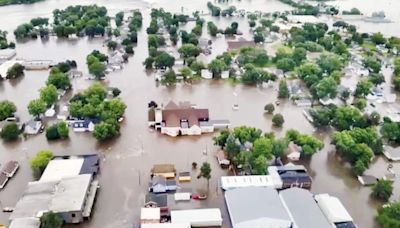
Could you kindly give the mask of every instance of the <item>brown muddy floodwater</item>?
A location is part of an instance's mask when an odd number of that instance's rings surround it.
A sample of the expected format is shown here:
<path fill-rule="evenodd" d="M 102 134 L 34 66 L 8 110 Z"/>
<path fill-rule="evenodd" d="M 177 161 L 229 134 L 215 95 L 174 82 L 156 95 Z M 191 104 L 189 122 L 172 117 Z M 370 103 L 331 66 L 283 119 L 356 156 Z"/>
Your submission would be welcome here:
<path fill-rule="evenodd" d="M 147 46 L 145 28 L 139 34 L 139 42 L 132 57 L 122 71 L 110 73 L 103 83 L 107 86 L 117 87 L 122 90 L 121 97 L 127 105 L 126 118 L 121 127 L 121 136 L 107 143 L 98 143 L 90 134 L 70 132 L 70 140 L 48 143 L 44 134 L 27 138 L 14 143 L 0 143 L 0 164 L 12 159 L 21 162 L 21 168 L 17 174 L 0 193 L 0 200 L 3 206 L 14 206 L 28 182 L 33 180 L 28 160 L 41 149 L 50 149 L 57 155 L 67 155 L 97 153 L 102 156 L 101 172 L 99 176 L 101 188 L 99 192 L 91 220 L 72 227 L 119 228 L 137 227 L 140 208 L 143 204 L 152 165 L 156 163 L 174 163 L 178 171 L 190 171 L 192 162 L 210 161 L 212 168 L 212 178 L 210 182 L 210 196 L 206 201 L 176 205 L 177 208 L 219 207 L 223 209 L 224 227 L 230 227 L 222 193 L 218 188 L 218 177 L 227 173 L 219 168 L 213 154 L 216 149 L 213 145 L 212 136 L 172 138 L 150 131 L 147 127 L 147 103 L 152 100 L 166 104 L 169 100 L 182 101 L 187 100 L 201 107 L 209 108 L 211 117 L 229 119 L 233 127 L 243 125 L 253 126 L 266 131 L 274 131 L 278 136 L 284 134 L 285 130 L 293 128 L 305 133 L 318 135 L 325 143 L 325 148 L 308 161 L 303 161 L 313 176 L 312 193 L 329 193 L 340 198 L 360 227 L 365 228 L 375 227 L 373 218 L 379 205 L 369 199 L 370 189 L 360 186 L 356 179 L 335 155 L 334 148 L 330 144 L 329 132 L 316 132 L 302 115 L 302 108 L 296 107 L 290 102 L 282 103 L 275 112 L 284 114 L 285 120 L 284 129 L 272 128 L 271 117 L 264 115 L 263 108 L 265 104 L 275 101 L 277 96 L 277 83 L 270 87 L 251 87 L 231 84 L 223 81 L 205 81 L 192 85 L 179 84 L 172 88 L 156 86 L 153 76 L 144 70 L 142 64 L 147 55 Z M 38 4 L 0 7 L 0 28 L 11 32 L 17 25 L 37 16 L 50 16 L 53 9 L 75 4 L 97 4 L 106 6 L 113 16 L 117 11 L 141 8 L 144 18 L 144 28 L 149 24 L 150 7 L 163 7 L 174 12 L 201 10 L 206 11 L 206 1 L 193 1 L 189 0 L 173 1 L 160 0 L 149 2 L 133 0 L 106 1 L 78 0 L 67 1 L 55 0 L 47 0 Z M 106 51 L 102 39 L 94 39 L 64 40 L 51 38 L 47 41 L 35 40 L 17 44 L 17 57 L 28 59 L 47 59 L 58 61 L 73 59 L 78 62 L 78 69 L 87 74 L 87 69 L 85 63 L 86 55 L 94 49 Z M 0 100 L 7 99 L 13 101 L 18 107 L 17 113 L 24 121 L 30 117 L 26 108 L 29 101 L 38 97 L 38 89 L 44 85 L 48 75 L 46 71 L 27 71 L 23 78 L 13 81 L 0 81 Z M 283 11 L 291 8 L 274 0 L 242 0 L 234 3 L 241 9 L 269 11 Z M 86 88 L 93 82 L 81 78 L 73 80 L 73 94 Z M 195 190 L 206 186 L 205 181 L 196 179 L 197 173 L 192 172 L 193 181 L 181 187 Z M 214 41 L 212 57 L 226 50 L 224 37 Z M 378 158 L 372 168 L 376 172 L 384 172 L 388 163 L 382 158 Z M 239 27 L 249 38 L 247 20 L 236 19 L 241 23 Z M 0 224 L 8 224 L 8 214 L 0 213 Z M 223 18 L 216 22 L 221 26 L 231 24 L 228 19 Z M 232 106 L 236 102 L 241 108 L 237 111 L 233 111 Z M 209 152 L 206 156 L 202 153 L 207 147 Z M 395 169 L 399 171 L 400 167 L 395 164 Z M 188 23 L 187 28 L 193 26 Z"/>

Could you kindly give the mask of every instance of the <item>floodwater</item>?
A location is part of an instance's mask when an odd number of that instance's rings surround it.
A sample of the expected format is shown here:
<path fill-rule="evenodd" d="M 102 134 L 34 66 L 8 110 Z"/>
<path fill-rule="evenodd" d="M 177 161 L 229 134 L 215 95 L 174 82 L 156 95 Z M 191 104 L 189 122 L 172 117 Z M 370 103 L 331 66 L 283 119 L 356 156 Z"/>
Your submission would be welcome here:
<path fill-rule="evenodd" d="M 0 143 L 0 163 L 11 159 L 18 160 L 22 166 L 17 174 L 0 193 L 1 206 L 14 206 L 28 182 L 33 180 L 28 162 L 39 150 L 50 149 L 57 155 L 67 155 L 97 153 L 102 157 L 100 180 L 101 185 L 91 220 L 73 227 L 91 227 L 120 228 L 137 227 L 140 209 L 143 204 L 152 165 L 159 163 L 174 163 L 178 171 L 191 171 L 191 163 L 207 161 L 212 164 L 212 178 L 210 182 L 210 196 L 206 201 L 175 205 L 176 208 L 221 207 L 226 227 L 230 227 L 222 193 L 218 188 L 218 176 L 225 175 L 226 171 L 219 168 L 213 154 L 216 149 L 213 145 L 211 134 L 198 137 L 171 138 L 151 131 L 147 128 L 147 103 L 152 100 L 166 104 L 169 100 L 182 101 L 187 100 L 210 110 L 211 119 L 225 118 L 230 120 L 233 127 L 243 125 L 253 126 L 266 131 L 273 131 L 281 137 L 287 129 L 293 128 L 305 133 L 314 134 L 324 140 L 325 148 L 309 160 L 303 162 L 309 169 L 314 181 L 312 189 L 312 193 L 328 193 L 339 197 L 352 215 L 359 227 L 368 228 L 375 227 L 373 219 L 379 204 L 369 198 L 370 189 L 360 186 L 347 167 L 335 156 L 334 148 L 330 143 L 330 132 L 316 132 L 302 115 L 302 108 L 294 106 L 290 101 L 280 103 L 275 112 L 284 114 L 285 122 L 283 129 L 272 128 L 271 116 L 265 115 L 263 109 L 265 104 L 276 101 L 277 93 L 277 83 L 270 87 L 253 87 L 241 85 L 235 85 L 222 81 L 205 81 L 192 85 L 179 84 L 172 88 L 156 86 L 153 76 L 144 70 L 142 63 L 147 55 L 147 46 L 145 28 L 138 34 L 139 43 L 135 49 L 135 54 L 121 71 L 111 73 L 103 83 L 107 86 L 117 87 L 122 90 L 121 97 L 127 105 L 126 118 L 121 127 L 121 136 L 107 143 L 98 143 L 90 134 L 70 132 L 70 140 L 55 142 L 47 142 L 44 134 L 26 138 L 14 143 Z M 57 0 L 47 0 L 33 5 L 9 6 L 0 8 L 0 29 L 11 31 L 19 24 L 39 16 L 50 16 L 53 9 L 75 4 L 97 4 L 106 6 L 112 15 L 121 10 L 142 8 L 145 27 L 149 24 L 150 7 L 164 7 L 168 10 L 177 12 L 193 10 L 206 11 L 206 1 L 192 1 L 188 0 L 172 1 L 157 0 L 149 2 L 141 1 L 117 0 L 78 0 L 65 1 Z M 47 41 L 36 40 L 17 44 L 17 57 L 28 59 L 47 59 L 58 61 L 73 59 L 78 62 L 78 69 L 87 74 L 86 55 L 94 49 L 106 51 L 102 39 L 61 40 L 53 38 Z M 24 120 L 30 118 L 26 108 L 30 100 L 38 97 L 38 89 L 44 85 L 48 75 L 46 71 L 28 71 L 22 79 L 0 82 L 0 100 L 7 99 L 15 102 L 18 107 L 18 115 Z M 275 0 L 243 0 L 231 2 L 241 9 L 271 11 L 291 9 Z M 198 171 L 192 171 L 192 183 L 181 186 L 185 188 L 191 188 L 195 191 L 206 187 L 206 181 L 196 178 Z M 93 82 L 80 78 L 73 81 L 73 94 L 86 88 Z M 213 41 L 213 56 L 221 53 L 227 48 L 223 37 Z M 388 163 L 382 158 L 378 158 L 372 168 L 374 172 L 384 172 Z M 246 34 L 249 27 L 245 19 L 235 19 L 240 23 L 239 28 Z M 0 213 L 0 223 L 7 224 L 9 214 Z M 228 19 L 222 18 L 216 23 L 222 27 L 231 23 Z M 231 107 L 235 103 L 239 104 L 240 109 L 234 112 Z M 400 167 L 395 164 L 395 169 L 399 171 Z M 187 30 L 192 26 L 188 23 Z"/>

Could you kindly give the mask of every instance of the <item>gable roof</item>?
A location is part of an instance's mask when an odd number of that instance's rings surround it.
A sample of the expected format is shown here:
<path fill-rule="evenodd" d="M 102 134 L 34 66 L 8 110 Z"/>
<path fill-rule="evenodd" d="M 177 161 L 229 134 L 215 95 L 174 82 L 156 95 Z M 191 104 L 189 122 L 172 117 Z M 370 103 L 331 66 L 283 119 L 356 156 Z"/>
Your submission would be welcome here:
<path fill-rule="evenodd" d="M 331 226 L 327 219 L 317 204 L 312 195 L 309 191 L 301 188 L 295 187 L 280 191 L 280 196 L 291 217 L 297 228 L 331 228 Z"/>
<path fill-rule="evenodd" d="M 164 120 L 165 122 L 167 127 L 179 127 L 181 122 L 179 121 L 184 120 L 188 121 L 190 127 L 194 125 L 199 125 L 199 120 L 208 120 L 209 118 L 209 113 L 208 109 L 199 109 L 189 108 L 186 108 L 182 109 L 167 109 L 162 111 L 163 122 Z"/>
<path fill-rule="evenodd" d="M 291 227 L 292 223 L 290 218 L 282 203 L 276 190 L 268 187 L 248 187 L 244 188 L 238 188 L 226 191 L 225 194 L 225 198 L 233 228 L 257 227 L 262 228 L 287 228 Z"/>
<path fill-rule="evenodd" d="M 168 207 L 168 199 L 167 194 L 161 194 L 147 193 L 145 197 L 145 205 L 151 202 L 156 203 L 158 207 Z"/>

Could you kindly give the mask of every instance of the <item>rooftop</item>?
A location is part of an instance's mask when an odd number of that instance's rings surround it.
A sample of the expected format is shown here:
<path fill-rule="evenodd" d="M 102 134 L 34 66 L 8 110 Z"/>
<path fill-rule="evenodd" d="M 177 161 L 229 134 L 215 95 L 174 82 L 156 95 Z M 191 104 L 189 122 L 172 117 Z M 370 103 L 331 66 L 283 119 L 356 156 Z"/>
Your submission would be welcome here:
<path fill-rule="evenodd" d="M 229 190 L 225 192 L 225 198 L 232 224 L 234 228 L 258 227 L 259 228 L 287 228 L 291 227 L 292 223 L 290 218 L 282 203 L 276 190 L 266 187 L 248 187 L 244 188 L 240 188 Z"/>
<path fill-rule="evenodd" d="M 65 177 L 56 181 L 41 181 L 29 182 L 27 187 L 21 198 L 17 203 L 13 212 L 10 217 L 11 220 L 22 218 L 33 218 L 40 217 L 42 213 L 51 210 L 55 212 L 76 211 L 82 210 L 87 192 L 91 182 L 92 176 L 89 174 L 84 174 L 71 177 Z"/>
<path fill-rule="evenodd" d="M 331 226 L 327 219 L 321 210 L 318 206 L 311 193 L 307 190 L 295 187 L 280 191 L 280 196 L 292 219 L 297 228 L 331 228 Z"/>
<path fill-rule="evenodd" d="M 75 176 L 80 174 L 81 169 L 84 162 L 84 158 L 73 158 L 69 159 L 54 159 L 49 162 L 39 181 L 43 182 L 44 181 L 54 181 L 59 180 L 65 177 Z"/>
<path fill-rule="evenodd" d="M 166 173 L 175 172 L 176 170 L 174 165 L 170 164 L 157 164 L 153 166 L 152 171 L 154 173 Z"/>

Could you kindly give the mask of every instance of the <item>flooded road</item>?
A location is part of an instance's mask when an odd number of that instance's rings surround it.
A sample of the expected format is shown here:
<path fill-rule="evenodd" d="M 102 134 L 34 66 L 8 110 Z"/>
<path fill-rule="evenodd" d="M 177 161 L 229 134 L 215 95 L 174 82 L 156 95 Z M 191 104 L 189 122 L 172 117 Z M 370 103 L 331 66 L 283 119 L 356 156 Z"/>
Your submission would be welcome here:
<path fill-rule="evenodd" d="M 121 127 L 121 136 L 107 143 L 98 143 L 90 134 L 70 132 L 70 140 L 48 143 L 44 134 L 27 138 L 14 143 L 0 143 L 0 164 L 12 159 L 21 162 L 21 168 L 17 174 L 0 193 L 0 200 L 3 206 L 13 206 L 21 195 L 28 181 L 33 181 L 28 162 L 39 150 L 50 149 L 57 155 L 66 155 L 96 153 L 100 154 L 102 158 L 100 181 L 101 188 L 99 192 L 91 220 L 75 227 L 129 228 L 138 223 L 140 208 L 143 204 L 152 165 L 158 163 L 174 163 L 178 171 L 191 171 L 191 163 L 209 161 L 212 167 L 212 178 L 210 182 L 210 197 L 205 201 L 176 206 L 180 208 L 213 207 L 225 207 L 222 193 L 218 188 L 218 177 L 224 175 L 226 171 L 220 169 L 213 155 L 214 148 L 211 134 L 198 137 L 171 138 L 151 131 L 147 128 L 147 103 L 152 100 L 165 104 L 170 100 L 181 101 L 188 100 L 200 107 L 209 108 L 211 118 L 229 119 L 233 127 L 243 125 L 253 126 L 266 131 L 273 131 L 281 137 L 287 129 L 294 128 L 304 133 L 315 134 L 325 141 L 325 148 L 308 161 L 303 162 L 308 168 L 313 177 L 312 193 L 328 193 L 339 197 L 359 226 L 363 228 L 375 227 L 373 219 L 379 204 L 369 199 L 370 189 L 360 186 L 356 179 L 335 155 L 334 147 L 330 145 L 330 132 L 315 132 L 313 128 L 302 115 L 303 109 L 295 106 L 289 101 L 281 103 L 274 112 L 284 114 L 285 122 L 283 129 L 272 128 L 271 116 L 265 115 L 263 109 L 265 104 L 276 101 L 277 93 L 277 83 L 270 87 L 253 87 L 241 85 L 235 85 L 222 81 L 205 81 L 192 85 L 179 84 L 173 88 L 157 87 L 153 76 L 144 70 L 142 63 L 147 55 L 146 30 L 142 29 L 138 36 L 139 43 L 135 49 L 135 53 L 123 70 L 109 74 L 104 82 L 106 86 L 118 87 L 122 90 L 121 97 L 128 106 L 125 114 L 126 118 Z M 121 10 L 141 8 L 144 18 L 144 28 L 149 24 L 150 7 L 162 7 L 177 12 L 193 9 L 206 11 L 206 1 L 181 0 L 177 5 L 170 1 L 160 0 L 150 2 L 122 0 L 115 1 L 105 0 L 94 1 L 84 0 L 76 1 L 47 0 L 36 4 L 25 6 L 9 6 L 0 8 L 0 29 L 11 31 L 19 24 L 39 16 L 50 16 L 53 9 L 75 4 L 91 4 L 96 3 L 107 7 L 111 16 Z M 47 41 L 36 40 L 17 44 L 17 57 L 28 59 L 47 59 L 58 61 L 73 59 L 77 61 L 79 70 L 87 74 L 86 55 L 94 49 L 106 51 L 102 39 L 61 40 L 53 38 Z M 27 71 L 24 77 L 15 81 L 7 80 L 0 83 L 0 100 L 7 99 L 13 101 L 18 107 L 17 114 L 24 120 L 28 120 L 27 103 L 38 96 L 38 89 L 44 85 L 48 75 L 46 71 Z M 248 10 L 281 11 L 291 8 L 274 0 L 243 0 L 233 3 Z M 206 181 L 196 178 L 198 171 L 192 171 L 192 183 L 181 186 L 195 190 L 206 186 Z M 83 90 L 93 82 L 80 77 L 73 81 L 73 93 Z M 222 53 L 227 48 L 223 38 L 213 42 L 213 56 Z M 377 172 L 384 172 L 388 163 L 382 158 L 378 158 L 372 168 Z M 245 32 L 249 29 L 246 20 L 238 19 L 240 29 Z M 8 224 L 8 214 L 0 213 L 0 223 Z M 228 19 L 222 18 L 216 23 L 222 27 L 231 23 Z M 235 103 L 239 104 L 239 111 L 233 111 L 231 107 Z M 229 221 L 225 208 L 223 211 L 224 221 Z M 209 152 L 206 156 L 202 153 L 207 147 Z M 399 171 L 400 167 L 397 163 L 394 170 Z M 230 227 L 227 222 L 224 227 Z"/>

